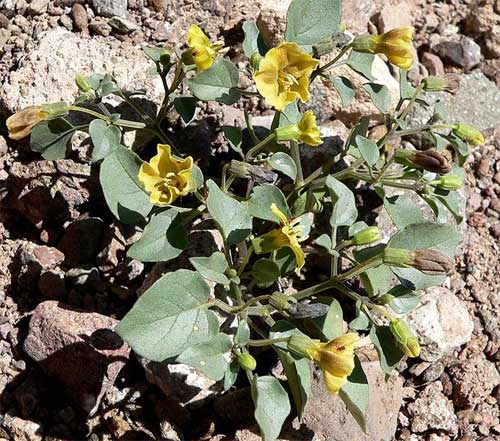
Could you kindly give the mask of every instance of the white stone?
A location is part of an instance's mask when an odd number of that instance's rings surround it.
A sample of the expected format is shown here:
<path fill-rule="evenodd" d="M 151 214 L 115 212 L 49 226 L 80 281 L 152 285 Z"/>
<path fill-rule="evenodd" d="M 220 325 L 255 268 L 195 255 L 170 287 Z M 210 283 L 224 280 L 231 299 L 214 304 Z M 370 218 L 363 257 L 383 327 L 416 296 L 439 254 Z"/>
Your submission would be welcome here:
<path fill-rule="evenodd" d="M 441 287 L 429 288 L 422 297 L 418 306 L 405 317 L 411 328 L 418 336 L 421 347 L 420 357 L 427 361 L 436 361 L 456 348 L 471 340 L 474 326 L 473 321 L 465 305 L 448 289 Z"/>

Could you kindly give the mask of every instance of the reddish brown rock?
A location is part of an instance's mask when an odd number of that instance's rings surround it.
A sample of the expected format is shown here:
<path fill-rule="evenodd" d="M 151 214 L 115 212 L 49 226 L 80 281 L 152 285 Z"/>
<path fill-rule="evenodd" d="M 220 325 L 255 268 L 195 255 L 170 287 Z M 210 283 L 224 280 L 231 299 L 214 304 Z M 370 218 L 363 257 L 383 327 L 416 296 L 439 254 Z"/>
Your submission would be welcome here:
<path fill-rule="evenodd" d="M 84 413 L 92 414 L 96 411 L 105 392 L 114 382 L 119 372 L 128 360 L 130 349 L 113 330 L 119 321 L 100 314 L 75 310 L 56 301 L 46 301 L 38 306 L 34 311 L 30 322 L 28 335 L 24 343 L 24 351 L 31 357 L 38 362 L 47 374 L 57 379 L 64 386 L 64 391 Z"/>
<path fill-rule="evenodd" d="M 438 75 L 436 76 L 444 75 L 445 71 L 444 70 L 444 65 L 440 57 L 436 55 L 429 52 L 423 52 L 421 59 L 422 64 L 428 69 L 430 75 Z"/>

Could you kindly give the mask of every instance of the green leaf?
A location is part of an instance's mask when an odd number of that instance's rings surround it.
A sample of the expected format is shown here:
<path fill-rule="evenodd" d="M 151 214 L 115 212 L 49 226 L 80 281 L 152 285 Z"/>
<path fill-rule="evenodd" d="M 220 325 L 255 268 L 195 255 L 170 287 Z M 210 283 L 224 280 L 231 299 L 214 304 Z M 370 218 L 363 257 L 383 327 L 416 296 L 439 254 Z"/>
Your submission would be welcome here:
<path fill-rule="evenodd" d="M 407 195 L 403 194 L 384 198 L 384 206 L 396 227 L 400 230 L 411 224 L 425 222 L 425 218 L 423 216 L 421 211 L 415 203 Z"/>
<path fill-rule="evenodd" d="M 243 23 L 242 28 L 244 32 L 245 36 L 242 45 L 243 50 L 245 54 L 250 59 L 255 52 L 263 56 L 267 53 L 268 49 L 256 24 L 254 20 L 248 20 Z"/>
<path fill-rule="evenodd" d="M 355 356 L 355 366 L 353 371 L 349 377 L 347 383 L 343 386 L 339 392 L 339 395 L 342 400 L 351 414 L 360 426 L 362 430 L 366 433 L 366 422 L 368 414 L 369 402 L 369 384 L 360 362 L 357 356 Z"/>
<path fill-rule="evenodd" d="M 229 390 L 235 383 L 237 379 L 240 368 L 238 361 L 235 358 L 229 365 L 224 374 L 224 381 L 223 385 L 225 391 Z"/>
<path fill-rule="evenodd" d="M 193 257 L 189 259 L 194 268 L 206 279 L 223 285 L 227 285 L 231 282 L 224 273 L 228 268 L 228 263 L 223 252 L 215 252 L 209 257 Z"/>
<path fill-rule="evenodd" d="M 323 234 L 317 238 L 314 242 L 318 245 L 325 249 L 326 249 L 329 254 L 332 254 L 333 250 L 332 241 L 329 235 L 327 234 Z"/>
<path fill-rule="evenodd" d="M 341 18 L 341 0 L 292 0 L 287 13 L 287 25 L 285 35 L 285 41 L 294 42 L 304 47 L 305 50 L 311 51 L 313 45 L 322 41 L 329 39 L 338 32 Z"/>
<path fill-rule="evenodd" d="M 251 216 L 266 220 L 272 221 L 276 223 L 280 222 L 278 218 L 272 213 L 271 208 L 272 203 L 275 203 L 279 210 L 283 212 L 288 219 L 292 216 L 286 202 L 286 198 L 278 187 L 269 184 L 265 184 L 255 187 L 253 190 L 249 200 L 247 202 L 248 211 Z"/>
<path fill-rule="evenodd" d="M 92 151 L 92 160 L 96 162 L 103 159 L 120 147 L 121 136 L 121 132 L 119 128 L 115 126 L 108 126 L 104 120 L 96 119 L 89 124 L 89 133 L 94 147 Z"/>
<path fill-rule="evenodd" d="M 415 88 L 410 84 L 407 78 L 407 71 L 404 70 L 400 70 L 399 72 L 400 82 L 399 80 L 400 86 L 400 98 L 404 100 L 408 100 L 412 98 L 415 92 Z"/>
<path fill-rule="evenodd" d="M 278 127 L 281 127 L 289 125 L 298 123 L 302 116 L 298 106 L 297 100 L 296 100 L 286 106 L 278 115 L 279 116 L 278 121 Z"/>
<path fill-rule="evenodd" d="M 261 430 L 264 441 L 273 441 L 277 439 L 281 431 L 283 425 L 291 410 L 288 394 L 275 377 L 271 376 L 265 376 L 259 377 L 255 374 L 251 389 L 252 396 L 255 406 L 255 418 Z"/>
<path fill-rule="evenodd" d="M 88 80 L 96 94 L 103 97 L 109 94 L 114 94 L 121 91 L 115 80 L 111 75 L 107 74 L 104 75 L 100 74 L 93 74 L 88 77 Z"/>
<path fill-rule="evenodd" d="M 211 380 L 218 381 L 224 377 L 225 373 L 229 367 L 229 363 L 224 355 L 232 348 L 232 342 L 230 337 L 223 333 L 218 333 L 211 341 L 201 343 L 190 347 L 183 352 L 177 357 L 176 361 L 199 369 L 207 375 Z"/>
<path fill-rule="evenodd" d="M 279 266 L 280 272 L 281 277 L 284 277 L 294 271 L 296 266 L 296 259 L 294 254 L 290 248 L 289 247 L 278 249 L 273 258 L 274 262 Z"/>
<path fill-rule="evenodd" d="M 241 320 L 238 325 L 238 327 L 234 339 L 235 343 L 243 345 L 247 344 L 250 339 L 250 329 L 248 324 L 246 320 Z"/>
<path fill-rule="evenodd" d="M 267 285 L 275 282 L 280 276 L 280 270 L 277 264 L 271 259 L 264 258 L 256 261 L 252 268 L 252 274 L 255 278 L 258 283 Z"/>
<path fill-rule="evenodd" d="M 366 314 L 361 308 L 362 304 L 359 300 L 356 303 L 356 318 L 349 323 L 349 328 L 353 330 L 367 330 L 369 327 L 371 323 L 369 318 Z"/>
<path fill-rule="evenodd" d="M 284 368 L 289 386 L 299 418 L 300 418 L 304 410 L 309 395 L 311 390 L 311 374 L 308 360 L 299 357 L 286 350 L 286 343 L 280 343 L 274 346 L 277 353 Z M 288 337 L 293 335 L 304 336 L 302 332 L 295 328 L 291 323 L 281 320 L 276 323 L 271 330 L 270 337 L 274 339 Z"/>
<path fill-rule="evenodd" d="M 395 297 L 388 305 L 398 314 L 404 314 L 414 309 L 418 304 L 420 296 L 412 290 L 402 285 L 399 285 L 392 288 L 388 293 Z"/>
<path fill-rule="evenodd" d="M 451 258 L 453 258 L 455 250 L 460 241 L 460 236 L 452 225 L 447 224 L 425 223 L 416 223 L 407 226 L 391 238 L 389 242 L 390 247 L 410 250 L 423 249 L 431 249 L 439 251 Z M 401 281 L 402 284 L 414 290 L 419 290 L 440 284 L 445 280 L 445 276 L 434 276 L 424 274 L 413 268 L 398 268 L 392 267 L 392 270 Z"/>
<path fill-rule="evenodd" d="M 353 237 L 356 234 L 368 228 L 368 225 L 363 221 L 358 221 L 351 225 L 348 230 L 348 235 L 349 237 Z"/>
<path fill-rule="evenodd" d="M 232 149 L 243 157 L 244 157 L 243 151 L 242 151 L 241 147 L 243 139 L 243 135 L 242 131 L 239 127 L 229 126 L 223 126 L 222 128 L 224 135 Z"/>
<path fill-rule="evenodd" d="M 352 50 L 347 60 L 347 64 L 355 71 L 370 81 L 376 81 L 376 77 L 372 73 L 372 69 L 375 55 L 368 53 L 364 53 L 353 51 Z"/>
<path fill-rule="evenodd" d="M 187 81 L 187 82 L 193 93 L 199 99 L 205 101 L 218 101 L 230 105 L 235 103 L 240 97 L 239 92 L 233 88 L 239 85 L 239 72 L 236 66 L 230 62 L 221 58 L 216 61 L 211 68 L 197 74 L 194 78 Z"/>
<path fill-rule="evenodd" d="M 150 59 L 156 63 L 161 63 L 159 64 L 167 65 L 171 63 L 171 58 L 167 50 L 163 48 L 144 46 L 142 48 L 144 52 Z"/>
<path fill-rule="evenodd" d="M 366 137 L 370 121 L 368 117 L 362 117 L 359 121 L 353 128 L 349 136 L 348 140 L 346 144 L 348 146 L 348 150 L 350 154 L 358 158 L 360 157 L 360 153 L 357 145 L 357 141 L 356 141 L 359 136 Z"/>
<path fill-rule="evenodd" d="M 342 101 L 343 108 L 348 108 L 355 96 L 355 92 L 354 87 L 352 83 L 348 78 L 341 76 L 336 77 L 330 76 L 330 80 L 335 89 L 338 93 Z"/>
<path fill-rule="evenodd" d="M 320 317 L 310 319 L 329 342 L 343 334 L 343 312 L 339 302 L 335 299 L 324 297 L 320 297 L 317 302 L 329 305 L 328 313 Z"/>
<path fill-rule="evenodd" d="M 370 296 L 376 296 L 384 294 L 392 287 L 397 280 L 394 275 L 390 267 L 382 264 L 374 268 L 369 269 L 360 275 L 363 286 Z M 386 245 L 384 244 L 379 244 L 372 247 L 368 247 L 355 252 L 355 257 L 359 262 L 363 262 L 377 255 L 382 253 Z"/>
<path fill-rule="evenodd" d="M 370 331 L 370 337 L 374 345 L 377 352 L 382 370 L 389 376 L 392 370 L 392 369 L 396 367 L 404 356 L 404 354 L 397 346 L 394 338 L 388 326 L 374 326 Z"/>
<path fill-rule="evenodd" d="M 389 90 L 386 86 L 374 83 L 367 83 L 362 86 L 365 91 L 369 94 L 371 99 L 373 103 L 381 112 L 385 114 L 389 113 L 392 105 L 392 100 L 391 95 Z"/>
<path fill-rule="evenodd" d="M 229 245 L 243 241 L 251 233 L 252 225 L 252 220 L 248 212 L 247 206 L 241 203 L 222 192 L 216 184 L 212 180 L 208 180 L 207 185 L 209 192 L 207 200 L 207 206 L 210 213 L 213 218 L 218 225 L 223 235 L 226 239 Z"/>
<path fill-rule="evenodd" d="M 100 181 L 104 196 L 108 206 L 114 215 L 122 222 L 126 224 L 135 224 L 143 221 L 152 209 L 148 194 L 143 189 L 138 179 L 138 175 L 142 162 L 140 158 L 130 150 L 121 146 L 110 155 L 105 158 L 101 165 L 100 172 Z"/>
<path fill-rule="evenodd" d="M 183 220 L 181 215 L 177 209 L 172 208 L 154 214 L 146 226 L 140 239 L 134 243 L 127 253 L 128 257 L 144 262 L 165 262 L 173 259 L 179 256 L 186 246 L 186 237 L 187 233 L 183 224 Z"/>
<path fill-rule="evenodd" d="M 63 118 L 40 122 L 33 128 L 30 139 L 31 147 L 33 151 L 41 153 L 43 158 L 47 160 L 54 160 L 63 159 L 67 156 L 69 148 L 69 143 L 76 129 L 69 122 L 64 119 Z"/>
<path fill-rule="evenodd" d="M 437 188 L 434 191 L 434 197 L 445 206 L 452 215 L 457 223 L 460 224 L 463 220 L 462 210 L 460 197 L 456 191 L 449 191 Z"/>
<path fill-rule="evenodd" d="M 378 144 L 373 141 L 369 139 L 359 135 L 356 138 L 356 143 L 361 155 L 368 165 L 371 166 L 375 165 L 378 161 L 380 156 Z"/>
<path fill-rule="evenodd" d="M 186 126 L 190 124 L 193 120 L 195 118 L 197 105 L 197 101 L 195 97 L 188 95 L 177 95 L 173 100 L 173 104 L 175 109 L 180 116 L 182 120 Z"/>
<path fill-rule="evenodd" d="M 295 163 L 291 156 L 283 152 L 274 153 L 268 161 L 272 168 L 284 174 L 290 178 L 295 182 L 297 174 L 297 168 Z"/>
<path fill-rule="evenodd" d="M 353 224 L 356 220 L 358 215 L 353 192 L 341 182 L 330 175 L 326 180 L 326 185 L 329 191 L 332 201 L 333 206 L 330 220 L 330 224 L 332 227 L 339 226 L 348 226 Z"/>
<path fill-rule="evenodd" d="M 181 269 L 163 276 L 148 289 L 138 300 L 133 307 L 117 326 L 116 331 L 131 347 L 138 354 L 151 360 L 160 362 L 168 358 L 178 355 L 191 346 L 209 341 L 218 331 L 219 324 L 216 315 L 207 309 L 210 305 L 210 289 L 202 276 L 193 271 Z"/>

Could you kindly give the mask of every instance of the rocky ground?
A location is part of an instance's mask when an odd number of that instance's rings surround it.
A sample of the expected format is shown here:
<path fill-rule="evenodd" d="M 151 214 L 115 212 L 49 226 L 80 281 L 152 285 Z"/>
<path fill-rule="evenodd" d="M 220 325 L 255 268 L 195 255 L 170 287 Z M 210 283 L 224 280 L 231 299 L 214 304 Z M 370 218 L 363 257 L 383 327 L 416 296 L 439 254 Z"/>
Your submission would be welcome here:
<path fill-rule="evenodd" d="M 0 136 L 0 440 L 54 440 L 69 439 L 107 440 L 188 439 L 256 441 L 247 388 L 223 396 L 212 382 L 195 370 L 183 365 L 167 366 L 136 359 L 111 335 L 98 330 L 112 327 L 133 304 L 137 292 L 141 292 L 169 267 L 145 265 L 124 255 L 137 236 L 137 230 L 116 223 L 107 209 L 98 186 L 96 170 L 89 166 L 87 142 L 82 136 L 74 140 L 74 152 L 69 159 L 49 163 L 30 151 L 27 144 L 8 141 L 2 122 Z M 464 78 L 457 97 L 440 97 L 451 119 L 474 123 L 487 134 L 488 144 L 475 150 L 468 161 L 464 237 L 457 260 L 457 271 L 441 288 L 429 290 L 408 320 L 418 329 L 423 348 L 421 359 L 404 366 L 385 383 L 370 352 L 363 360 L 371 384 L 371 407 L 367 435 L 361 433 L 338 399 L 327 395 L 315 377 L 313 397 L 306 411 L 302 428 L 291 421 L 282 438 L 290 440 L 447 440 L 500 440 L 499 402 L 500 398 L 500 265 L 500 67 L 500 1 L 346 0 L 343 20 L 353 32 L 381 31 L 414 23 L 420 63 L 409 75 L 415 80 L 424 75 L 457 72 Z M 109 72 L 126 86 L 145 85 L 153 105 L 161 98 L 161 86 L 147 74 L 150 66 L 138 47 L 142 43 L 172 46 L 181 43 L 186 27 L 193 22 L 232 43 L 242 42 L 241 21 L 258 18 L 262 33 L 270 39 L 273 31 L 282 29 L 287 0 L 31 0 L 0 0 L 0 118 L 28 105 L 73 98 L 77 92 L 73 80 L 76 73 Z M 313 158 L 344 141 L 349 125 L 361 115 L 376 114 L 366 96 L 360 94 L 350 107 L 342 110 L 339 97 L 332 92 L 321 95 L 312 103 L 330 143 Z M 203 109 L 204 121 L 194 125 L 182 142 L 209 154 L 227 149 L 215 126 L 242 120 L 241 110 L 220 106 Z M 200 224 L 190 243 L 206 248 L 217 248 L 217 235 Z M 388 70 L 380 67 L 377 78 L 395 92 L 397 83 Z M 237 48 L 228 54 L 237 63 L 241 54 Z M 126 141 L 133 145 L 144 141 L 129 135 Z M 186 254 L 201 255 L 193 246 Z M 258 102 L 248 103 L 259 111 Z M 265 124 L 266 112 L 258 118 Z M 354 83 L 362 80 L 350 74 Z"/>

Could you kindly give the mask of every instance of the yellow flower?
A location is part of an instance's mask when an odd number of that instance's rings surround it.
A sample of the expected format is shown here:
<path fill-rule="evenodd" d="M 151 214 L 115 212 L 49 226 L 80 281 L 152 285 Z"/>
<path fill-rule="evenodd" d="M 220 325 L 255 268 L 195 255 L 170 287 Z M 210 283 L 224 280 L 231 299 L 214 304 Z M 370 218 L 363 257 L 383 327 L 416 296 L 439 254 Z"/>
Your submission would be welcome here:
<path fill-rule="evenodd" d="M 274 48 L 269 50 L 259 64 L 259 68 L 254 75 L 254 79 L 258 90 L 269 105 L 273 106 L 276 110 L 281 111 L 289 104 L 299 98 L 303 102 L 308 101 L 310 97 L 308 89 L 310 76 L 319 64 L 319 61 L 315 59 L 300 48 L 296 43 L 285 42 Z"/>
<path fill-rule="evenodd" d="M 360 52 L 377 53 L 381 53 L 387 56 L 389 62 L 405 70 L 409 70 L 413 63 L 414 59 L 412 42 L 413 38 L 413 27 L 400 27 L 392 30 L 382 35 L 362 36 L 355 39 L 352 44 L 353 50 Z"/>
<path fill-rule="evenodd" d="M 311 146 L 316 146 L 321 144 L 322 142 L 320 135 L 320 131 L 317 125 L 314 113 L 310 110 L 308 110 L 297 124 L 293 124 L 275 129 L 276 141 L 287 141 L 294 140 L 302 142 Z"/>
<path fill-rule="evenodd" d="M 337 394 L 342 387 L 346 384 L 348 376 L 351 374 L 355 367 L 354 354 L 354 350 L 359 340 L 359 336 L 355 333 L 347 333 L 335 339 L 325 343 L 302 336 L 292 336 L 288 342 L 288 348 L 297 353 L 311 359 L 317 363 L 323 372 L 323 378 L 325 385 L 330 393 Z"/>
<path fill-rule="evenodd" d="M 192 56 L 198 70 L 201 71 L 208 69 L 214 64 L 216 57 L 223 47 L 223 42 L 219 41 L 214 43 L 211 42 L 207 35 L 203 32 L 199 26 L 192 24 L 188 30 L 187 43 L 191 50 Z"/>
<path fill-rule="evenodd" d="M 6 123 L 9 134 L 9 138 L 16 140 L 22 139 L 30 135 L 34 127 L 41 122 L 47 120 L 56 118 L 68 114 L 69 108 L 67 104 L 63 102 L 58 102 L 56 103 L 51 103 L 38 106 L 33 106 L 23 109 L 6 119 Z"/>
<path fill-rule="evenodd" d="M 461 123 L 462 124 L 456 124 L 453 129 L 453 133 L 460 138 L 465 142 L 473 146 L 478 146 L 484 144 L 485 140 L 481 132 L 476 128 L 470 125 L 465 124 Z"/>
<path fill-rule="evenodd" d="M 171 146 L 159 144 L 157 147 L 157 154 L 147 163 L 142 163 L 138 176 L 139 180 L 150 194 L 150 201 L 153 205 L 164 206 L 171 204 L 180 196 L 186 196 L 191 190 L 191 186 L 190 182 L 191 178 L 193 163 L 193 159 L 191 156 L 181 160 L 173 158 L 171 154 Z"/>
<path fill-rule="evenodd" d="M 252 243 L 256 254 L 263 254 L 272 252 L 281 248 L 287 247 L 291 249 L 295 256 L 297 267 L 296 272 L 299 273 L 305 262 L 305 255 L 300 245 L 300 241 L 307 239 L 307 236 L 302 236 L 303 226 L 296 225 L 300 222 L 300 217 L 289 221 L 284 213 L 280 211 L 276 205 L 272 203 L 271 208 L 272 212 L 280 221 L 281 227 L 273 230 L 257 238 L 253 239 Z"/>

